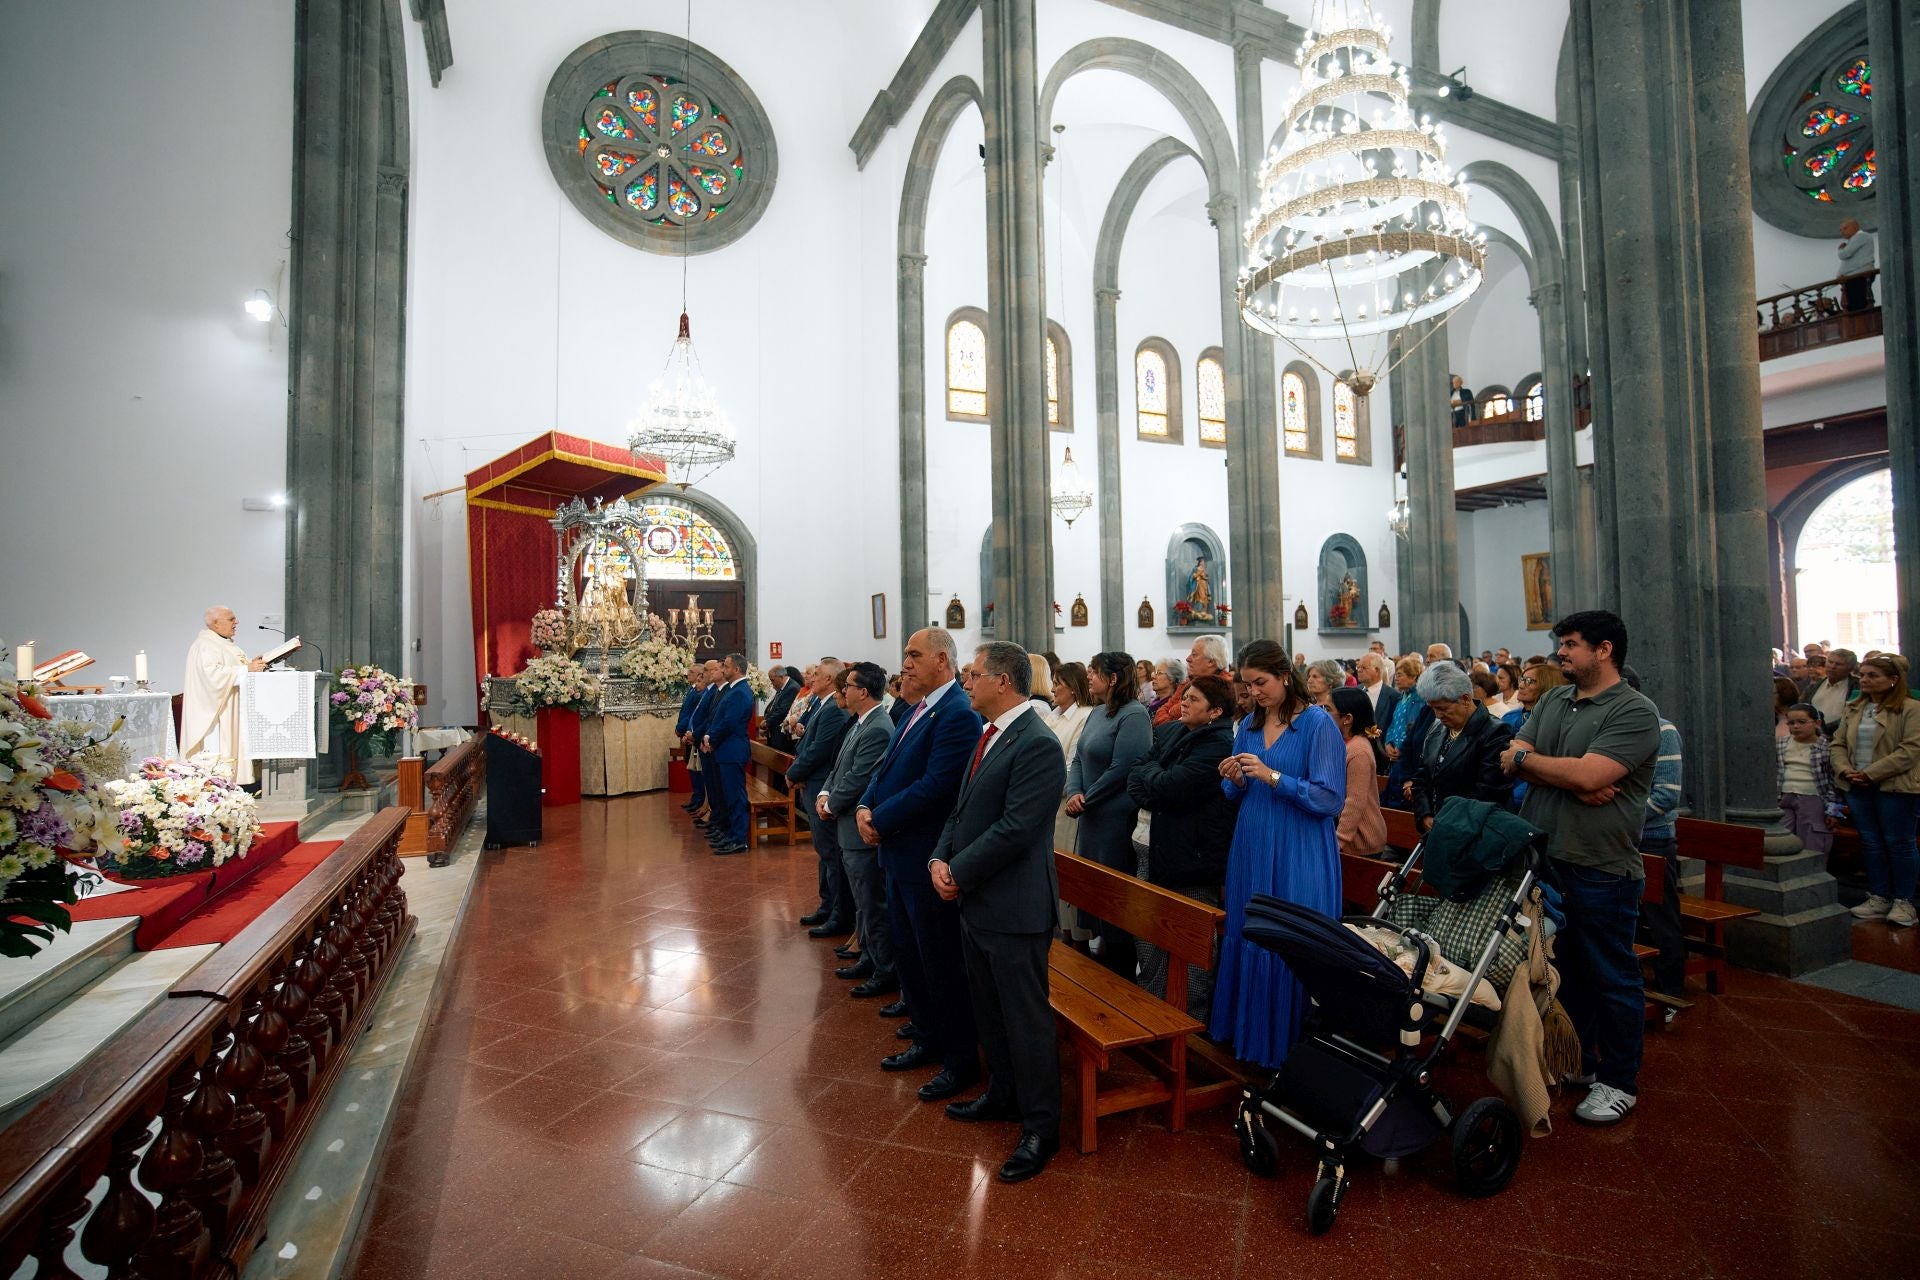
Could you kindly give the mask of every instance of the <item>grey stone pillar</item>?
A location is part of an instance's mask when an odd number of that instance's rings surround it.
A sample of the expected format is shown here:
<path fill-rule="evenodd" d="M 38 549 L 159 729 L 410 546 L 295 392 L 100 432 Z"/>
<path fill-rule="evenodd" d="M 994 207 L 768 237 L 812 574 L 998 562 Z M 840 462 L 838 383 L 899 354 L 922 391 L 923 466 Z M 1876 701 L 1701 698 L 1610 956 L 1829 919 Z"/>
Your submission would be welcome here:
<path fill-rule="evenodd" d="M 1416 652 L 1435 642 L 1446 642 L 1458 652 L 1461 648 L 1458 549 L 1451 417 L 1448 399 L 1448 345 L 1444 325 L 1429 337 L 1432 322 L 1410 326 L 1395 341 L 1394 352 L 1412 351 L 1390 376 L 1394 411 L 1404 428 L 1410 525 L 1405 573 L 1400 586 L 1400 635 L 1403 648 Z"/>
<path fill-rule="evenodd" d="M 330 667 L 370 661 L 397 673 L 402 667 L 403 398 L 408 129 L 402 15 L 399 0 L 304 0 L 297 6 L 287 469 L 289 504 L 286 588 L 287 627 L 320 646 Z"/>
<path fill-rule="evenodd" d="M 929 603 L 926 488 L 926 403 L 924 285 L 925 254 L 903 252 L 898 255 L 897 289 L 899 362 L 900 376 L 898 387 L 901 581 L 900 614 L 907 629 L 901 633 L 903 640 L 927 613 Z"/>
<path fill-rule="evenodd" d="M 1125 650 L 1129 603 L 1125 593 L 1119 422 L 1118 415 L 1117 288 L 1103 287 L 1095 289 L 1095 346 L 1098 528 L 1102 593 L 1101 620 L 1102 647 L 1111 650 Z"/>
<path fill-rule="evenodd" d="M 1586 598 L 1579 535 L 1579 486 L 1565 288 L 1560 281 L 1545 281 L 1528 296 L 1538 315 L 1543 362 L 1542 385 L 1544 398 L 1551 565 L 1556 604 L 1568 611 L 1578 608 Z"/>
<path fill-rule="evenodd" d="M 1920 645 L 1920 451 L 1913 432 L 1920 417 L 1920 250 L 1913 239 L 1920 214 L 1920 39 L 1910 5 L 1897 0 L 1868 0 L 1869 45 L 1875 72 L 1875 145 L 1882 153 L 1879 164 L 1878 223 L 1879 286 L 1884 326 L 1889 455 L 1892 476 L 1900 646 L 1910 654 Z"/>
<path fill-rule="evenodd" d="M 1766 513 L 1757 352 L 1752 330 L 1754 275 L 1740 7 L 1734 0 L 1702 0 L 1690 6 L 1647 6 L 1632 0 L 1574 0 L 1575 54 L 1584 86 L 1579 131 L 1595 145 L 1584 186 L 1590 285 L 1604 287 L 1605 305 L 1592 309 L 1589 338 L 1597 375 L 1605 367 L 1609 419 L 1595 430 L 1600 507 L 1612 526 L 1620 611 L 1634 640 L 1629 655 L 1650 694 L 1683 735 L 1686 798 L 1697 816 L 1769 826 L 1767 870 L 1728 880 L 1728 895 L 1766 913 L 1731 932 L 1730 944 L 1744 963 L 1796 973 L 1846 956 L 1846 918 L 1834 901 L 1832 881 L 1778 824 L 1767 671 Z M 1648 153 L 1672 157 L 1651 180 L 1624 180 Z"/>
<path fill-rule="evenodd" d="M 985 129 L 989 323 L 989 404 L 992 463 L 993 552 L 997 634 L 1038 651 L 1054 644 L 1049 443 L 1045 410 L 1043 190 L 1033 0 L 982 0 L 984 41 L 983 110 Z"/>
<path fill-rule="evenodd" d="M 1572 158 L 1562 164 L 1563 219 L 1567 218 L 1566 192 L 1571 184 L 1579 194 L 1567 235 L 1568 257 L 1584 256 L 1581 273 L 1586 321 L 1577 347 L 1585 351 L 1589 385 L 1590 413 L 1596 462 L 1592 485 L 1593 547 L 1588 567 L 1586 604 L 1620 611 L 1618 535 L 1614 522 L 1613 470 L 1598 466 L 1598 457 L 1612 437 L 1611 359 L 1604 332 L 1609 312 L 1608 280 L 1601 266 L 1605 250 L 1597 214 L 1606 182 L 1599 154 L 1596 96 L 1598 89 L 1594 51 L 1605 40 L 1605 30 L 1596 30 L 1590 4 L 1574 3 L 1569 16 L 1571 67 L 1560 76 L 1565 98 L 1559 118 L 1572 121 L 1577 143 Z M 1577 182 L 1569 183 L 1569 169 L 1577 170 Z"/>

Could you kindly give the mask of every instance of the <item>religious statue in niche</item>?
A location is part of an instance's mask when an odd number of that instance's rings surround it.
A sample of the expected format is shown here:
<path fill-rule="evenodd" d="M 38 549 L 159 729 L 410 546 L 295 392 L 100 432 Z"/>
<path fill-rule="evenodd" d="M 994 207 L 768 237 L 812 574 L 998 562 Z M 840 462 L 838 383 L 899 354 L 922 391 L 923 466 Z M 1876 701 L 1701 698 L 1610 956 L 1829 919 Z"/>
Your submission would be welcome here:
<path fill-rule="evenodd" d="M 1148 596 L 1144 596 L 1137 612 L 1137 626 L 1142 629 L 1152 629 L 1155 625 L 1155 611 Z"/>
<path fill-rule="evenodd" d="M 1335 534 L 1322 547 L 1319 566 L 1319 607 L 1321 632 L 1343 630 L 1371 630 L 1361 604 L 1366 595 L 1366 563 L 1364 554 L 1356 541 L 1348 535 Z"/>
<path fill-rule="evenodd" d="M 1083 595 L 1077 593 L 1076 598 L 1071 607 L 1071 625 L 1077 627 L 1085 627 L 1089 625 L 1089 611 Z"/>
<path fill-rule="evenodd" d="M 1224 586 L 1224 549 L 1214 532 L 1201 524 L 1185 524 L 1176 529 L 1169 541 L 1165 561 L 1165 586 L 1169 625 L 1175 628 L 1210 628 L 1226 625 Z"/>
<path fill-rule="evenodd" d="M 964 606 L 959 597 L 955 595 L 950 600 L 946 608 L 944 627 L 951 631 L 963 630 L 966 625 L 966 612 Z"/>
<path fill-rule="evenodd" d="M 606 649 L 624 648 L 638 637 L 640 625 L 632 603 L 629 584 L 633 576 L 629 555 L 623 546 L 611 540 L 600 540 L 583 560 L 582 569 L 583 582 L 578 613 L 579 624 L 574 641 L 577 646 L 599 645 Z"/>

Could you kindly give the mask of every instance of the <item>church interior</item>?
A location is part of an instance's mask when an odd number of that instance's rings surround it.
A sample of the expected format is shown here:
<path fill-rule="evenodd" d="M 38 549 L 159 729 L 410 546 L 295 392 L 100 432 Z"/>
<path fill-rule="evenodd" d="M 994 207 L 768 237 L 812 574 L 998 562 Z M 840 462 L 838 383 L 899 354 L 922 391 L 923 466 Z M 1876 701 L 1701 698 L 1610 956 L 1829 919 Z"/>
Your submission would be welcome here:
<path fill-rule="evenodd" d="M 1267 1277 L 1306 1267 L 1429 1275 L 1816 1276 L 1896 1268 L 1920 1246 L 1920 916 L 1920 696 L 1904 642 L 1920 637 L 1920 5 L 1894 0 L 646 0 L 0 0 L 0 440 L 0 1061 L 0 1276 Z M 1026 735 L 1043 718 L 1065 751 L 1036 854 L 1045 932 L 993 924 L 952 832 Z M 1399 1004 L 1377 1052 L 1354 1043 L 1366 992 L 1328 994 L 1265 902 L 1309 910 Z M 1437 851 L 1471 801 L 1479 836 L 1533 824 L 1454 937 Z M 885 785 L 954 707 L 971 723 L 922 844 Z M 165 124 L 153 147 L 67 154 L 81 56 L 116 110 Z M 1020 1015 L 995 937 L 1037 938 L 1039 1048 L 1010 1031 Z M 1624 918 L 1605 957 L 1582 939 L 1604 845 Z M 1308 783 L 1302 715 L 1327 726 L 1330 809 Z M 1243 887 L 1272 794 L 1279 879 Z M 1215 848 L 1210 873 L 1165 878 L 1162 850 Z M 1217 742 L 1181 807 L 1152 788 Z M 1642 746 L 1617 748 L 1586 707 L 1641 723 Z M 98 507 L 45 491 L 85 461 Z M 1443 782 L 1455 741 L 1481 752 L 1479 780 Z M 1328 879 L 1301 888 L 1293 823 Z"/>

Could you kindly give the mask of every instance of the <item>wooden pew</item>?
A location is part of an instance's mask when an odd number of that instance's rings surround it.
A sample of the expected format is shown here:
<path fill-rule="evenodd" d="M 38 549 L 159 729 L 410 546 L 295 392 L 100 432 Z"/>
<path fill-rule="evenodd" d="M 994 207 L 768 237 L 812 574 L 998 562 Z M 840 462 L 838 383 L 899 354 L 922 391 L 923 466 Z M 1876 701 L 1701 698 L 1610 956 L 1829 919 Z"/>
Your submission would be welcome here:
<path fill-rule="evenodd" d="M 777 790 L 759 775 L 756 768 L 745 775 L 746 799 L 750 814 L 748 838 L 750 843 L 783 835 L 788 846 L 794 845 L 797 831 L 795 799 L 793 789 Z M 757 768 L 782 773 L 794 763 L 792 755 L 777 751 L 758 741 L 750 744 L 751 760 Z"/>
<path fill-rule="evenodd" d="M 1049 955 L 1050 1001 L 1073 1066 L 1079 1149 L 1084 1155 L 1097 1149 L 1097 1121 L 1100 1116 L 1169 1102 L 1169 1129 L 1182 1131 L 1190 1106 L 1210 1105 L 1237 1097 L 1242 1083 L 1236 1076 L 1195 1085 L 1188 1080 L 1188 1039 L 1204 1027 L 1187 1013 L 1187 965 L 1213 968 L 1215 938 L 1226 917 L 1223 911 L 1068 853 L 1055 851 L 1061 898 L 1169 953 L 1166 999 L 1162 1000 L 1056 939 Z M 1156 1078 L 1100 1090 L 1098 1076 L 1122 1052 L 1140 1061 Z"/>
<path fill-rule="evenodd" d="M 1719 995 L 1726 956 L 1724 930 L 1726 923 L 1759 915 L 1759 909 L 1730 904 L 1724 901 L 1724 870 L 1727 865 L 1759 870 L 1764 864 L 1764 834 L 1759 828 L 1683 817 L 1676 820 L 1677 853 L 1680 858 L 1701 860 L 1706 864 L 1702 896 L 1680 894 L 1681 923 L 1689 935 L 1688 974 L 1705 973 L 1708 991 Z"/>

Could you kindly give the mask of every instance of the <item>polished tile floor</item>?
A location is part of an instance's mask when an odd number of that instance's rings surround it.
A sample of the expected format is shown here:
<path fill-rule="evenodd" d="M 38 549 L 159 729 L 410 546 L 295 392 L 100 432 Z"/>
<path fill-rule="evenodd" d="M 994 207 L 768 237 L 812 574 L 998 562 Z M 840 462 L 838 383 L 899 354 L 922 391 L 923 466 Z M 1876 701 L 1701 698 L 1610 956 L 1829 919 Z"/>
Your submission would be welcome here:
<path fill-rule="evenodd" d="M 1081 1277 L 1350 1275 L 1801 1276 L 1906 1273 L 1920 1249 L 1919 1014 L 1742 971 L 1665 1033 L 1650 1034 L 1640 1110 L 1618 1129 L 1584 1130 L 1557 1104 L 1554 1134 L 1531 1142 L 1516 1182 L 1500 1197 L 1468 1202 L 1450 1191 L 1441 1148 L 1392 1172 L 1363 1166 L 1329 1236 L 1308 1238 L 1301 1213 L 1312 1170 L 1304 1147 L 1284 1147 L 1277 1179 L 1252 1178 L 1239 1162 L 1224 1109 L 1201 1114 L 1186 1134 L 1168 1134 L 1158 1111 L 1105 1120 L 1097 1155 L 1062 1154 L 1038 1180 L 1008 1188 L 991 1176 L 1016 1136 L 1009 1126 L 961 1126 L 913 1097 L 924 1073 L 882 1074 L 893 1027 L 831 975 L 829 944 L 808 940 L 793 919 L 813 905 L 815 862 L 805 845 L 714 859 L 664 794 L 549 810 L 546 844 L 486 855 L 455 953 L 445 1004 L 404 1098 L 355 1272 L 359 1277 L 882 1277 L 898 1275 Z M 1469 1054 L 1454 1096 L 1475 1094 Z"/>

